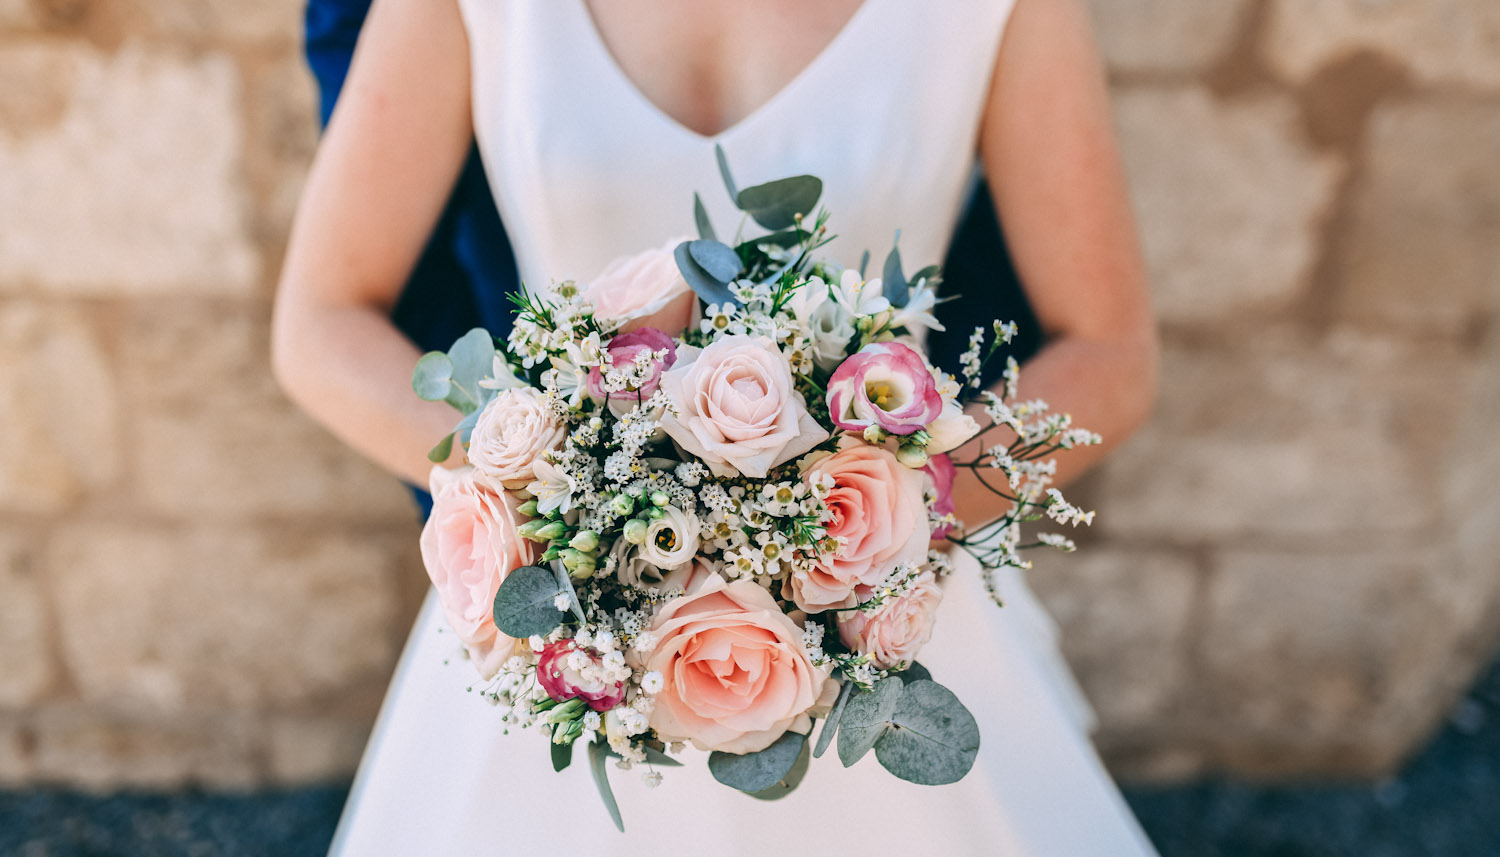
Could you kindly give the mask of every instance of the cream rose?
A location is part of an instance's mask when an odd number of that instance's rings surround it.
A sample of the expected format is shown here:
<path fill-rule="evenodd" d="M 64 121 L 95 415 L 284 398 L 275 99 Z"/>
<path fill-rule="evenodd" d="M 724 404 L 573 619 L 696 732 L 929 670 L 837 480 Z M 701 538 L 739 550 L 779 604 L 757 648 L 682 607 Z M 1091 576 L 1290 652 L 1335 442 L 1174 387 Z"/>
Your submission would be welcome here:
<path fill-rule="evenodd" d="M 663 593 L 679 587 L 685 589 L 695 570 L 695 562 L 685 562 L 674 567 L 663 568 L 651 562 L 643 556 L 640 548 L 620 537 L 610 551 L 615 558 L 615 573 L 618 580 L 624 585 L 640 589 L 655 589 Z"/>
<path fill-rule="evenodd" d="M 646 668 L 660 673 L 664 681 L 649 723 L 665 741 L 691 741 L 697 748 L 741 754 L 763 750 L 788 730 L 806 732 L 811 728 L 810 711 L 826 702 L 827 689 L 836 688 L 827 670 L 813 665 L 801 643 L 803 630 L 782 612 L 772 595 L 750 579 L 728 583 L 716 573 L 695 574 L 690 592 L 665 604 L 650 627 L 660 641 L 646 660 Z"/>
<path fill-rule="evenodd" d="M 493 602 L 500 585 L 512 570 L 535 562 L 535 547 L 516 532 L 522 518 L 517 510 L 518 502 L 510 493 L 496 493 L 477 483 L 472 467 L 450 470 L 435 466 L 429 479 L 434 506 L 421 534 L 420 545 L 423 563 L 434 585 L 450 627 L 466 647 L 481 675 L 491 678 L 510 655 L 515 641 L 498 630 L 493 622 Z"/>
<path fill-rule="evenodd" d="M 622 333 L 645 327 L 653 327 L 672 335 L 680 334 L 691 322 L 696 305 L 696 297 L 678 269 L 674 254 L 676 246 L 688 239 L 680 238 L 668 242 L 664 247 L 617 259 L 609 264 L 586 285 L 583 295 L 593 304 L 596 317 L 618 324 Z"/>
<path fill-rule="evenodd" d="M 542 393 L 532 387 L 502 390 L 484 407 L 472 431 L 467 457 L 478 475 L 498 486 L 513 490 L 523 488 L 535 479 L 534 462 L 544 453 L 559 446 L 566 434 L 566 427 L 554 417 Z"/>
<path fill-rule="evenodd" d="M 869 655 L 873 664 L 883 670 L 914 662 L 921 648 L 930 640 L 934 627 L 937 609 L 942 599 L 942 590 L 933 572 L 925 571 L 917 578 L 907 592 L 870 612 L 856 610 L 839 614 L 837 622 L 840 638 L 851 650 Z"/>
<path fill-rule="evenodd" d="M 830 517 L 826 526 L 829 537 L 839 541 L 838 549 L 822 554 L 811 570 L 798 570 L 788 581 L 789 596 L 803 609 L 809 612 L 853 606 L 866 598 L 873 587 L 883 584 L 898 563 L 925 561 L 929 537 L 929 522 L 923 492 L 925 474 L 902 465 L 887 449 L 847 438 L 843 450 L 814 462 L 803 477 L 810 484 L 826 477 L 834 484 L 824 502 Z"/>
<path fill-rule="evenodd" d="M 809 414 L 801 394 L 794 389 L 791 371 L 774 342 L 765 337 L 728 336 L 699 351 L 685 346 L 679 349 L 677 365 L 662 375 L 660 387 L 667 392 L 678 413 L 662 415 L 661 428 L 685 451 L 703 460 L 716 476 L 764 478 L 772 468 L 812 449 L 829 435 Z"/>

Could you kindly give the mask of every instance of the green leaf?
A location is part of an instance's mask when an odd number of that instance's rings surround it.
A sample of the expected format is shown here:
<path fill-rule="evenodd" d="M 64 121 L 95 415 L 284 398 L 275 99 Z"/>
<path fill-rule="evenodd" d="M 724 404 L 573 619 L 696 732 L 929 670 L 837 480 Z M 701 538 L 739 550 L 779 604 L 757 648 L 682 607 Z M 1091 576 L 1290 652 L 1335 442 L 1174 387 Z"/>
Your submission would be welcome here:
<path fill-rule="evenodd" d="M 940 265 L 930 265 L 914 273 L 909 280 L 909 285 L 914 286 L 921 281 L 926 280 L 929 287 L 935 289 L 942 283 L 942 269 Z"/>
<path fill-rule="evenodd" d="M 805 215 L 812 211 L 822 193 L 822 181 L 814 176 L 802 175 L 774 181 L 744 189 L 737 196 L 738 207 L 747 213 L 765 229 L 778 230 L 789 228 L 796 223 L 795 214 Z"/>
<path fill-rule="evenodd" d="M 647 745 L 643 745 L 642 748 L 646 756 L 646 761 L 650 764 L 665 767 L 683 767 L 683 762 L 654 747 Z"/>
<path fill-rule="evenodd" d="M 452 453 L 454 441 L 454 433 L 449 433 L 435 446 L 428 452 L 427 457 L 429 461 L 440 464 L 448 460 Z"/>
<path fill-rule="evenodd" d="M 497 628 L 503 633 L 513 638 L 524 639 L 531 636 L 548 634 L 562 622 L 563 611 L 556 609 L 555 600 L 561 591 L 551 570 L 537 566 L 524 566 L 511 572 L 501 584 L 494 600 L 493 615 Z"/>
<path fill-rule="evenodd" d="M 608 754 L 603 741 L 590 741 L 590 767 L 597 789 L 614 824 L 620 832 L 624 832 L 623 820 L 611 787 L 609 783 L 606 765 Z"/>
<path fill-rule="evenodd" d="M 742 269 L 742 263 L 738 254 L 731 248 L 719 242 L 711 240 L 696 240 L 688 243 L 689 256 L 704 271 L 720 283 L 728 284 L 737 279 Z"/>
<path fill-rule="evenodd" d="M 890 724 L 891 717 L 902 695 L 903 683 L 899 678 L 889 677 L 877 683 L 871 691 L 857 691 L 847 703 L 839 725 L 838 738 L 839 757 L 845 767 L 851 766 L 867 753 Z"/>
<path fill-rule="evenodd" d="M 775 786 L 792 771 L 807 742 L 807 736 L 789 730 L 765 749 L 754 753 L 735 754 L 716 751 L 710 754 L 708 764 L 714 778 L 725 785 L 750 793 L 760 792 Z"/>
<path fill-rule="evenodd" d="M 901 308 L 906 306 L 910 299 L 910 291 L 902 270 L 901 260 L 898 245 L 893 247 L 885 262 L 882 276 L 883 294 L 893 307 Z"/>
<path fill-rule="evenodd" d="M 733 295 L 727 283 L 716 279 L 701 267 L 691 254 L 690 247 L 694 242 L 684 242 L 676 247 L 674 255 L 678 268 L 686 281 L 698 296 L 707 304 L 727 304 L 738 305 L 739 301 Z"/>
<path fill-rule="evenodd" d="M 451 381 L 453 388 L 447 400 L 466 414 L 478 409 L 489 399 L 488 391 L 479 386 L 479 381 L 489 377 L 493 371 L 495 350 L 493 337 L 483 328 L 475 328 L 466 333 L 449 349 L 448 356 L 452 364 Z"/>
<path fill-rule="evenodd" d="M 901 678 L 905 684 L 909 685 L 914 682 L 921 680 L 933 680 L 930 671 L 919 663 L 913 662 L 904 670 L 894 675 Z"/>
<path fill-rule="evenodd" d="M 862 281 L 865 277 L 867 268 L 871 257 L 870 251 L 866 248 L 863 252 L 858 270 Z"/>
<path fill-rule="evenodd" d="M 769 787 L 760 791 L 748 793 L 750 797 L 765 801 L 772 801 L 780 799 L 792 793 L 804 778 L 810 766 L 811 755 L 808 742 L 804 740 L 792 768 L 778 781 Z"/>
<path fill-rule="evenodd" d="M 905 686 L 891 714 L 889 726 L 880 735 L 874 746 L 876 757 L 885 768 L 901 779 L 924 785 L 940 785 L 957 782 L 972 769 L 980 744 L 980 733 L 975 719 L 950 690 L 930 680 L 919 680 Z"/>
<path fill-rule="evenodd" d="M 715 144 L 715 152 L 720 173 L 731 200 L 738 200 L 739 194 L 728 164 L 727 157 L 721 145 Z"/>
<path fill-rule="evenodd" d="M 443 401 L 450 393 L 453 374 L 453 365 L 447 354 L 434 351 L 425 354 L 419 359 L 414 369 L 412 383 L 413 389 L 420 398 L 427 401 Z"/>
<path fill-rule="evenodd" d="M 823 725 L 812 753 L 815 758 L 822 756 L 830 744 L 832 739 L 836 733 L 846 705 L 854 688 L 854 684 L 849 681 L 844 681 L 836 701 Z"/>
<path fill-rule="evenodd" d="M 465 416 L 455 427 L 454 432 L 459 434 L 461 440 L 465 443 L 469 442 L 472 432 L 482 411 L 481 409 L 476 409 Z"/>
<path fill-rule="evenodd" d="M 717 237 L 700 196 L 695 191 L 694 196 L 694 215 L 697 229 L 701 240 L 716 241 Z"/>
<path fill-rule="evenodd" d="M 561 744 L 553 742 L 551 746 L 551 761 L 555 772 L 563 772 L 572 762 L 575 741 Z"/>

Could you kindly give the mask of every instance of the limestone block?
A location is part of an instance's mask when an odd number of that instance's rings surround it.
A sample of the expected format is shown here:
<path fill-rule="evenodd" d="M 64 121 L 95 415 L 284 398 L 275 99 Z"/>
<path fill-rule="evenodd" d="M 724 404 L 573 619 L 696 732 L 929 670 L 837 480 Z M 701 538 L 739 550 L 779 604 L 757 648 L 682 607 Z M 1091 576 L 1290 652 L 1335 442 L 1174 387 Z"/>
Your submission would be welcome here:
<path fill-rule="evenodd" d="M 269 726 L 269 771 L 272 781 L 282 785 L 303 785 L 344 780 L 351 776 L 357 767 L 370 732 L 371 722 L 368 718 L 282 717 L 272 721 Z"/>
<path fill-rule="evenodd" d="M 1320 226 L 1332 203 L 1344 167 L 1337 158 L 1308 151 L 1299 140 L 1295 104 L 1282 96 L 1261 96 L 1221 104 L 1200 86 L 1165 89 L 1124 89 L 1115 100 L 1122 151 L 1130 177 L 1158 314 L 1166 320 L 1188 322 L 1237 319 L 1243 310 L 1282 310 L 1298 297 L 1317 258 Z"/>
<path fill-rule="evenodd" d="M 37 779 L 97 791 L 109 791 L 125 788 L 163 789 L 197 785 L 213 788 L 245 789 L 262 781 L 259 758 L 262 751 L 262 730 L 252 717 L 224 714 L 195 720 L 115 719 L 103 716 L 96 710 L 63 709 L 42 711 L 35 719 L 34 771 Z"/>
<path fill-rule="evenodd" d="M 230 527 L 149 528 L 92 524 L 59 528 L 51 540 L 49 560 L 54 582 L 65 660 L 84 699 L 107 710 L 170 712 L 230 706 L 247 711 L 340 697 L 387 679 L 396 653 L 397 609 L 391 557 L 401 549 L 391 536 L 327 529 L 300 535 L 284 526 L 253 527 L 242 524 Z"/>
<path fill-rule="evenodd" d="M 1193 344 L 1169 343 L 1164 352 L 1160 402 L 1151 423 L 1112 457 L 1100 473 L 1097 528 L 1118 536 L 1210 545 L 1230 539 L 1295 538 L 1321 545 L 1410 544 L 1411 534 L 1428 532 L 1444 513 L 1440 486 L 1434 477 L 1458 427 L 1471 362 L 1454 350 L 1437 344 L 1408 345 L 1361 334 L 1338 334 L 1307 344 L 1296 331 L 1265 329 L 1237 341 L 1231 338 Z"/>
<path fill-rule="evenodd" d="M 1346 773 L 1372 772 L 1390 763 L 1419 737 L 1415 732 L 1451 700 L 1430 694 L 1436 664 L 1451 652 L 1455 601 L 1445 591 L 1445 569 L 1435 567 L 1426 551 L 1331 552 L 1246 549 L 1222 552 L 1210 584 L 1201 651 L 1201 701 L 1207 721 L 1216 724 L 1213 738 L 1244 771 L 1259 768 L 1268 773 L 1316 766 Z"/>
<path fill-rule="evenodd" d="M 1198 0 L 1188 3 L 1177 0 L 1090 0 L 1096 35 L 1109 66 L 1116 71 L 1185 72 L 1201 70 L 1227 53 L 1246 17 L 1248 3 L 1244 0 Z"/>
<path fill-rule="evenodd" d="M 37 513 L 61 510 L 89 490 L 106 487 L 118 478 L 121 458 L 115 381 L 101 345 L 81 315 L 66 306 L 26 301 L 0 301 L 0 439 L 0 508 Z"/>
<path fill-rule="evenodd" d="M 1372 118 L 1369 134 L 1369 177 L 1358 189 L 1342 270 L 1341 312 L 1370 329 L 1415 331 L 1451 335 L 1463 332 L 1479 317 L 1500 307 L 1500 162 L 1500 106 L 1494 103 L 1394 102 L 1381 107 Z"/>
<path fill-rule="evenodd" d="M 48 689 L 53 677 L 53 658 L 48 643 L 48 614 L 42 593 L 40 577 L 29 552 L 17 537 L 0 531 L 0 708 L 17 708 L 35 701 Z"/>
<path fill-rule="evenodd" d="M 408 496 L 395 478 L 383 473 L 316 426 L 279 393 L 269 367 L 269 328 L 264 314 L 204 305 L 144 305 L 132 308 L 122 321 L 122 374 L 132 409 L 128 418 L 136 438 L 134 470 L 143 499 L 154 510 L 174 516 L 238 518 L 256 513 L 352 520 L 383 519 L 402 526 L 415 539 L 416 514 Z"/>
<path fill-rule="evenodd" d="M 1102 732 L 1112 735 L 1171 729 L 1171 707 L 1187 680 L 1187 646 L 1185 638 L 1196 589 L 1196 569 L 1190 561 L 1174 553 L 1087 546 L 1078 553 L 1061 557 L 1042 553 L 1028 579 L 1060 625 L 1062 648 L 1098 714 Z"/>
<path fill-rule="evenodd" d="M 102 296 L 170 292 L 224 295 L 248 293 L 259 278 L 259 261 L 248 232 L 247 202 L 238 173 L 241 146 L 240 83 L 231 59 L 214 53 L 191 59 L 129 45 L 109 56 L 81 43 L 55 42 L 0 48 L 0 69 L 9 85 L 23 92 L 66 84 L 50 117 L 31 111 L 32 121 L 6 126 L 0 142 L 0 289 L 26 288 L 67 295 Z"/>
<path fill-rule="evenodd" d="M 1361 49 L 1383 52 L 1408 65 L 1419 78 L 1429 82 L 1458 83 L 1487 87 L 1500 87 L 1500 5 L 1487 0 L 1271 0 L 1266 53 L 1273 66 L 1295 82 L 1305 80 L 1326 64 Z"/>

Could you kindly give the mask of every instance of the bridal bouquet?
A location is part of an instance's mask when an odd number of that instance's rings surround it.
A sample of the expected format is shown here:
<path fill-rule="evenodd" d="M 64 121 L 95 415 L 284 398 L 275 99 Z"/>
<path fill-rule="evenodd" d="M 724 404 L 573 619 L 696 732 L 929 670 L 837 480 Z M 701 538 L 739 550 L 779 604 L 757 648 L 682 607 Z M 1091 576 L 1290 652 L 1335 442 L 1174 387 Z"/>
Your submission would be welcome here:
<path fill-rule="evenodd" d="M 996 323 L 975 330 L 958 379 L 932 367 L 912 338 L 938 326 L 932 314 L 940 273 L 934 266 L 905 277 L 899 251 L 892 250 L 878 279 L 834 264 L 814 255 L 830 239 L 818 178 L 801 176 L 738 190 L 719 153 L 729 195 L 766 234 L 721 243 L 696 196 L 697 237 L 616 262 L 587 284 L 567 280 L 518 295 L 515 328 L 503 344 L 481 329 L 417 363 L 413 387 L 423 399 L 451 403 L 464 417 L 430 456 L 446 462 L 456 440 L 468 451 L 465 467 L 432 470 L 433 511 L 422 535 L 422 555 L 449 622 L 477 669 L 501 728 L 534 728 L 548 736 L 555 770 L 569 765 L 577 742 L 587 743 L 593 773 L 616 824 L 623 827 L 606 775 L 606 761 L 645 766 L 652 786 L 688 743 L 703 751 L 715 779 L 758 797 L 777 797 L 795 787 L 809 763 L 834 743 L 846 767 L 870 752 L 895 776 L 924 785 L 956 782 L 972 767 L 981 740 L 975 718 L 915 660 L 930 636 L 954 549 L 976 556 L 993 594 L 995 569 L 1028 566 L 1021 552 L 1037 545 L 1072 550 L 1071 541 L 1049 533 L 1022 545 L 1021 524 L 1046 518 L 1071 526 L 1092 520 L 1049 485 L 1055 451 L 1100 440 L 1037 403 L 1016 400 L 1017 366 L 1009 359 L 1002 394 L 980 390 L 982 368 L 1014 334 L 1014 325 Z M 1005 499 L 1010 511 L 997 522 L 970 533 L 955 516 L 952 486 L 962 468 Z M 994 431 L 993 440 L 961 463 L 950 457 L 960 446 Z"/>

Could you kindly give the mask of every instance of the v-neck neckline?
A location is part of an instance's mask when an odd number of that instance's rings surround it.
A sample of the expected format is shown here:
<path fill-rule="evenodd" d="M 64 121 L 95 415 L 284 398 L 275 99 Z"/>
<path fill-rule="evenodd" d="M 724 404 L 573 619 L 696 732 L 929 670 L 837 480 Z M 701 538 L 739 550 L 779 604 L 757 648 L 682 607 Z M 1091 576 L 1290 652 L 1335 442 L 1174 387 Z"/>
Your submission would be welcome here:
<path fill-rule="evenodd" d="M 668 112 L 648 96 L 629 75 L 608 46 L 585 0 L 568 0 L 600 63 L 621 89 L 664 124 L 681 134 L 699 142 L 723 142 L 741 132 L 794 96 L 821 67 L 832 62 L 832 58 L 847 43 L 879 0 L 862 0 L 859 6 L 827 44 L 793 77 L 762 103 L 723 129 L 711 134 L 705 134 L 689 126 Z"/>

